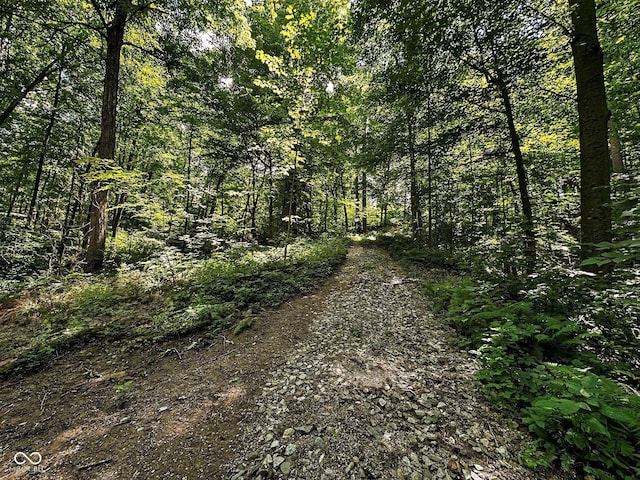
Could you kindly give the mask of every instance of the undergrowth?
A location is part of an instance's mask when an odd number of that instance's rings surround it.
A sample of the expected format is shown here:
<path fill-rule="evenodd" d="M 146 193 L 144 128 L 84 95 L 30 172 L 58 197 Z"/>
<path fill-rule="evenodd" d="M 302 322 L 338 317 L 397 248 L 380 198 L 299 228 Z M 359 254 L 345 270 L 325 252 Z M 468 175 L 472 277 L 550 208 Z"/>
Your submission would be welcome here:
<path fill-rule="evenodd" d="M 240 320 L 237 333 L 251 324 L 249 312 L 278 305 L 294 295 L 311 289 L 328 276 L 345 257 L 349 243 L 348 239 L 327 239 L 315 241 L 300 241 L 289 246 L 288 258 L 284 261 L 282 248 L 234 244 L 203 259 L 171 248 L 161 250 L 155 255 L 135 264 L 124 264 L 112 272 L 99 275 L 72 274 L 64 277 L 38 278 L 0 299 L 0 377 L 32 370 L 44 364 L 53 355 L 78 343 L 119 340 L 131 345 L 163 340 L 202 331 L 212 334 L 231 328 Z"/>
<path fill-rule="evenodd" d="M 640 398 L 638 394 L 640 370 L 638 354 L 640 343 L 636 322 L 640 309 L 637 292 L 623 271 L 618 277 L 599 278 L 577 270 L 555 268 L 524 279 L 515 277 L 476 273 L 472 279 L 451 275 L 423 284 L 423 292 L 431 298 L 435 309 L 445 313 L 457 331 L 460 346 L 479 356 L 483 367 L 478 376 L 488 397 L 496 407 L 518 416 L 535 438 L 521 453 L 521 462 L 532 469 L 558 466 L 595 480 L 640 479 Z M 431 252 L 416 253 L 403 242 L 387 238 L 383 243 L 394 254 L 415 265 L 441 264 L 441 253 L 426 261 L 421 257 Z"/>

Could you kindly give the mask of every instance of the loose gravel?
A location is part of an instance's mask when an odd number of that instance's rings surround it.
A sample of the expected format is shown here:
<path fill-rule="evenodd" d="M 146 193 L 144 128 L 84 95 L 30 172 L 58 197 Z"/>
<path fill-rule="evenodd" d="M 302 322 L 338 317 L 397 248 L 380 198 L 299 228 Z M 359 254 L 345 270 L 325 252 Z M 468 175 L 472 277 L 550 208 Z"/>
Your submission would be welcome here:
<path fill-rule="evenodd" d="M 473 377 L 479 367 L 475 358 L 449 343 L 454 334 L 442 318 L 432 314 L 426 299 L 417 290 L 420 281 L 410 277 L 380 249 L 355 246 L 337 276 L 338 287 L 329 294 L 314 317 L 308 337 L 286 356 L 264 385 L 253 411 L 246 412 L 238 438 L 237 456 L 223 466 L 228 478 L 235 480 L 280 478 L 314 480 L 345 479 L 473 479 L 502 479 L 515 480 L 539 478 L 517 464 L 517 457 L 523 437 L 512 422 L 501 417 L 491 410 Z"/>

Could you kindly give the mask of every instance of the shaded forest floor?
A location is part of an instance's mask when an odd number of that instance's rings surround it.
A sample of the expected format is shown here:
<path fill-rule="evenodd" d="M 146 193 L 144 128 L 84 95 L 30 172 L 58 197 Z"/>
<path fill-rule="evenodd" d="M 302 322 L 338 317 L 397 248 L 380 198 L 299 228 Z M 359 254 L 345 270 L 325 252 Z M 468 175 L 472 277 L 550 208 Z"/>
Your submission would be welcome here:
<path fill-rule="evenodd" d="M 372 478 L 387 479 L 529 479 L 537 476 L 517 465 L 517 456 L 524 438 L 513 423 L 492 412 L 472 377 L 479 367 L 474 358 L 448 343 L 453 333 L 442 319 L 432 314 L 412 279 L 380 249 L 354 246 L 336 274 L 312 294 L 298 297 L 280 307 L 257 315 L 251 328 L 238 335 L 190 336 L 182 339 L 155 344 L 144 350 L 125 349 L 117 344 L 91 344 L 55 359 L 47 369 L 28 376 L 5 379 L 0 389 L 0 478 L 27 478 L 29 470 L 14 463 L 15 452 L 40 452 L 39 479 L 115 479 L 132 478 L 222 479 L 279 478 L 324 479 Z"/>

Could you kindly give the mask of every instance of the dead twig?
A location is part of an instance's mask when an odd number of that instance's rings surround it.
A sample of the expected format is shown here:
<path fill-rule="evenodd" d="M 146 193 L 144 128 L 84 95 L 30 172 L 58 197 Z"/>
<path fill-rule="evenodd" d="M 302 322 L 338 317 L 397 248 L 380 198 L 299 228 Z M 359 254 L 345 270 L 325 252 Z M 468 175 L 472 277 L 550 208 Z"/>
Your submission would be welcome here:
<path fill-rule="evenodd" d="M 41 409 L 40 414 L 41 416 L 44 412 L 45 408 L 45 402 L 49 392 L 45 392 L 42 398 L 40 405 Z"/>
<path fill-rule="evenodd" d="M 97 466 L 111 462 L 111 459 L 105 459 L 95 462 L 79 466 L 77 468 L 79 471 L 84 470 L 90 469 Z"/>
<path fill-rule="evenodd" d="M 15 404 L 11 403 L 13 404 L 8 404 L 1 407 L 0 408 L 0 415 L 4 415 L 14 408 Z"/>

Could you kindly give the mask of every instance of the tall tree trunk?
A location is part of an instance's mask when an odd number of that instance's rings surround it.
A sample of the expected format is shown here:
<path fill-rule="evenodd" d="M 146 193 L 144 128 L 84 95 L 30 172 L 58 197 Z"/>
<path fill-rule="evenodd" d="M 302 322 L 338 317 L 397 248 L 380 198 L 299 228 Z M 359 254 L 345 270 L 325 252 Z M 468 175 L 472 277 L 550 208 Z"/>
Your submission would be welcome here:
<path fill-rule="evenodd" d="M 268 179 L 269 190 L 268 209 L 268 236 L 271 236 L 275 234 L 276 230 L 274 214 L 274 209 L 275 195 L 274 186 L 273 163 L 273 159 L 270 153 L 267 152 L 268 164 L 268 170 L 269 174 Z"/>
<path fill-rule="evenodd" d="M 345 234 L 349 234 L 349 224 L 348 211 L 346 201 L 347 201 L 346 188 L 343 176 L 343 171 L 340 174 L 340 183 L 342 192 L 343 204 L 344 223 L 345 229 Z"/>
<path fill-rule="evenodd" d="M 58 264 L 61 264 L 66 246 L 66 242 L 75 219 L 77 212 L 80 207 L 82 199 L 84 187 L 84 177 L 80 175 L 78 195 L 74 197 L 75 180 L 78 175 L 75 168 L 74 168 L 68 195 L 68 200 L 65 212 L 65 217 L 60 240 L 57 251 Z M 75 161 L 80 157 L 82 137 L 81 129 L 83 125 L 79 124 L 78 126 Z M 90 170 L 90 163 L 88 163 L 84 175 L 88 174 Z"/>
<path fill-rule="evenodd" d="M 356 174 L 354 183 L 355 205 L 355 211 L 354 226 L 357 233 L 362 233 L 362 225 L 360 213 L 360 197 L 359 178 L 359 174 L 357 171 Z"/>
<path fill-rule="evenodd" d="M 331 189 L 333 217 L 333 226 L 337 227 L 339 223 L 338 216 L 338 185 L 337 180 L 334 179 L 333 185 L 332 185 Z"/>
<path fill-rule="evenodd" d="M 520 145 L 520 138 L 516 129 L 512 106 L 508 87 L 500 75 L 499 75 L 496 81 L 502 99 L 508 126 L 513 154 L 515 159 L 518 182 L 518 187 L 524 216 L 522 225 L 524 234 L 524 251 L 526 263 L 526 270 L 528 274 L 535 272 L 537 258 L 536 239 L 531 201 L 529 191 L 527 173 Z"/>
<path fill-rule="evenodd" d="M 299 152 L 298 151 L 298 147 L 296 144 L 295 151 L 294 162 L 293 169 L 291 175 L 291 186 L 288 205 L 288 219 L 284 252 L 284 258 L 285 262 L 287 260 L 289 241 L 290 243 L 292 227 L 295 203 L 294 201 L 295 193 L 295 185 L 297 173 L 297 165 Z"/>
<path fill-rule="evenodd" d="M 258 165 L 256 161 L 256 163 L 252 168 L 254 173 L 252 183 L 252 203 L 250 212 L 251 228 L 251 233 L 252 239 L 257 239 L 258 235 L 257 222 L 257 211 L 260 199 L 261 194 L 263 190 L 266 179 L 265 175 L 260 175 L 261 178 L 259 186 L 256 185 L 257 169 Z"/>
<path fill-rule="evenodd" d="M 410 210 L 411 216 L 412 234 L 415 239 L 422 234 L 422 221 L 420 209 L 420 198 L 418 180 L 417 165 L 415 149 L 415 137 L 413 127 L 413 120 L 412 116 L 408 116 L 408 133 L 410 164 Z"/>
<path fill-rule="evenodd" d="M 433 197 L 432 164 L 432 149 L 431 142 L 432 138 L 431 123 L 431 116 L 430 99 L 428 96 L 427 101 L 427 113 L 429 117 L 428 119 L 427 132 L 427 180 L 428 184 L 427 201 L 428 225 L 428 244 L 431 249 L 433 246 Z"/>
<path fill-rule="evenodd" d="M 121 222 L 125 211 L 125 207 L 124 205 L 128 197 L 128 193 L 125 191 L 117 195 L 115 203 L 116 207 L 114 209 L 111 231 L 112 238 L 116 237 Z M 137 139 L 135 139 L 129 151 L 126 161 L 121 162 L 122 167 L 127 171 L 132 171 L 137 145 Z"/>
<path fill-rule="evenodd" d="M 29 226 L 32 220 L 36 205 L 44 164 L 46 157 L 48 145 L 55 122 L 59 105 L 62 80 L 62 70 L 60 67 L 59 71 L 54 96 L 54 100 L 48 124 L 46 128 L 38 163 L 38 165 L 31 199 L 26 221 L 26 225 Z"/>
<path fill-rule="evenodd" d="M 111 233 L 112 239 L 116 237 L 125 209 L 124 204 L 127 200 L 127 192 L 122 192 L 116 196 L 116 202 L 117 207 L 114 211 L 112 223 L 111 228 Z"/>
<path fill-rule="evenodd" d="M 191 196 L 190 198 L 191 190 L 191 178 L 192 156 L 192 151 L 193 129 L 193 125 L 189 132 L 189 136 L 187 158 L 186 192 L 185 212 L 184 235 L 187 235 L 189 227 L 190 206 Z"/>
<path fill-rule="evenodd" d="M 12 214 L 22 186 L 22 183 L 26 175 L 27 168 L 25 164 L 20 170 L 20 173 L 13 192 L 11 195 L 5 218 L 6 225 L 10 224 L 12 220 Z"/>
<path fill-rule="evenodd" d="M 574 36 L 571 41 L 576 79 L 580 137 L 581 197 L 581 256 L 584 260 L 596 254 L 595 244 L 602 242 L 611 242 L 612 236 L 610 198 L 610 186 L 611 164 L 608 146 L 608 129 L 607 124 L 610 113 L 607 106 L 603 65 L 603 54 L 597 35 L 595 0 L 569 0 Z"/>
<path fill-rule="evenodd" d="M 367 224 L 367 177 L 366 172 L 363 172 L 362 177 L 362 230 L 364 234 L 367 234 L 368 225 Z"/>
<path fill-rule="evenodd" d="M 328 230 L 328 223 L 329 201 L 329 193 L 326 186 L 325 185 L 324 203 L 323 214 L 322 227 L 320 228 L 322 233 L 326 233 Z"/>
<path fill-rule="evenodd" d="M 113 21 L 106 29 L 106 37 L 107 49 L 101 117 L 101 132 L 98 153 L 98 157 L 106 161 L 113 160 L 116 146 L 116 116 L 119 82 L 120 59 L 128 13 L 131 8 L 131 0 L 117 0 Z M 103 265 L 107 226 L 108 183 L 99 180 L 94 183 L 91 198 L 89 232 L 85 270 L 90 272 L 99 270 Z"/>
<path fill-rule="evenodd" d="M 611 117 L 608 122 L 609 128 L 609 135 L 610 151 L 612 171 L 614 173 L 624 173 L 625 171 L 624 153 L 618 130 L 617 123 L 613 117 Z"/>
<path fill-rule="evenodd" d="M 50 204 L 47 205 L 45 205 L 44 209 L 36 209 L 35 214 L 33 218 L 33 223 L 35 224 L 40 223 L 44 223 L 44 215 L 48 209 L 52 208 Z M 46 176 L 42 182 L 41 180 L 41 190 L 45 191 L 50 182 L 54 182 L 56 174 L 48 171 Z"/>

